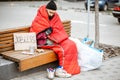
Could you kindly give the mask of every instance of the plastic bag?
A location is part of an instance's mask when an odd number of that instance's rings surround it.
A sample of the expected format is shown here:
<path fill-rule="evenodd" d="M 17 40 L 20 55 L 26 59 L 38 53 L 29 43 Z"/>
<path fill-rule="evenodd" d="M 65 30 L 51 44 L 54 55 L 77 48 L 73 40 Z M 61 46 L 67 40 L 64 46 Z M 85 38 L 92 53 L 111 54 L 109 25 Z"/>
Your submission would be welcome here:
<path fill-rule="evenodd" d="M 75 42 L 78 50 L 78 62 L 81 68 L 81 71 L 86 71 L 95 69 L 100 67 L 102 63 L 103 53 L 103 51 L 101 50 L 99 50 L 93 47 L 87 45 L 81 42 L 80 41 L 79 39 L 71 38 L 69 38 Z"/>

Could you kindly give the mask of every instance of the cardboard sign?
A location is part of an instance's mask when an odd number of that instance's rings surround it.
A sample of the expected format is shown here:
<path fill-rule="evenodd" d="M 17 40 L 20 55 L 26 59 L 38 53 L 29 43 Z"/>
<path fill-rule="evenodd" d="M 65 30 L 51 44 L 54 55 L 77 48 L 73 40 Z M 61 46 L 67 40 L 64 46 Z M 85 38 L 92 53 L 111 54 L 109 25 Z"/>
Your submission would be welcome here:
<path fill-rule="evenodd" d="M 29 50 L 31 46 L 35 48 L 36 50 L 37 46 L 37 45 L 36 41 L 37 43 L 36 38 L 36 34 L 34 33 L 14 33 L 14 49 L 17 50 Z"/>

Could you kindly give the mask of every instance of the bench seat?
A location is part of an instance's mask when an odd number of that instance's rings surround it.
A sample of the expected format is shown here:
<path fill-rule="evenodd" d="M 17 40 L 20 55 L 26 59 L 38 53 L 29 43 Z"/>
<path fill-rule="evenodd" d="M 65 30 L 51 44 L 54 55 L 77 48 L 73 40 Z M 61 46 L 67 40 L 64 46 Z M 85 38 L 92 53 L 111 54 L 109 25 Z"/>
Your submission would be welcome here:
<path fill-rule="evenodd" d="M 31 55 L 21 53 L 23 52 L 21 51 L 9 51 L 1 53 L 2 54 L 4 58 L 11 60 L 15 62 L 18 62 L 18 67 L 19 71 L 23 71 L 29 69 L 42 65 L 52 62 L 57 60 L 57 57 L 55 53 L 51 50 L 45 50 L 45 52 L 41 53 L 35 52 L 35 53 Z"/>

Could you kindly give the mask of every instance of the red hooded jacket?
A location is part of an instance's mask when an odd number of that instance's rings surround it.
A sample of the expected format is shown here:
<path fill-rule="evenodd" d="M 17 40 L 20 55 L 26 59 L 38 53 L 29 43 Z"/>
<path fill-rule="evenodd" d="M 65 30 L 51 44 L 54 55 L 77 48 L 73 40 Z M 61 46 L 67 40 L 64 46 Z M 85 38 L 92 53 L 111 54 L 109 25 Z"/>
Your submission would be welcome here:
<path fill-rule="evenodd" d="M 47 11 L 46 10 L 46 6 L 41 6 L 38 10 L 37 16 L 35 18 L 32 23 L 30 30 L 30 32 L 36 32 L 36 34 L 37 34 L 42 31 L 43 31 L 48 28 L 51 27 L 53 28 L 51 29 L 53 29 L 51 34 L 49 35 L 49 39 L 50 39 L 56 43 L 53 45 L 42 46 L 44 47 L 42 48 L 48 48 L 54 50 L 54 52 L 58 55 L 59 65 L 62 66 L 63 66 L 63 67 L 67 72 L 71 74 L 75 74 L 80 73 L 80 67 L 79 67 L 77 59 L 78 59 L 77 49 L 75 43 L 72 41 L 68 39 L 68 36 L 64 29 L 63 25 L 57 13 L 55 13 L 54 17 L 50 20 L 49 20 Z"/>

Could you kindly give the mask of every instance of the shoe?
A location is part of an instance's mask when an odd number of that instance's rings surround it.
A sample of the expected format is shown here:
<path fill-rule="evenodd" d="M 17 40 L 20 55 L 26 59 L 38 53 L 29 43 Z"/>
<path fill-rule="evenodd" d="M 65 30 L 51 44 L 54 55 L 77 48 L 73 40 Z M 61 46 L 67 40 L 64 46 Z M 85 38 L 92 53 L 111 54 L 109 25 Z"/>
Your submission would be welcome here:
<path fill-rule="evenodd" d="M 59 66 L 56 70 L 55 73 L 56 78 L 57 77 L 64 78 L 70 78 L 72 75 L 66 72 L 63 68 Z"/>
<path fill-rule="evenodd" d="M 55 70 L 51 68 L 47 68 L 47 75 L 48 79 L 53 80 L 54 79 L 55 71 Z"/>

